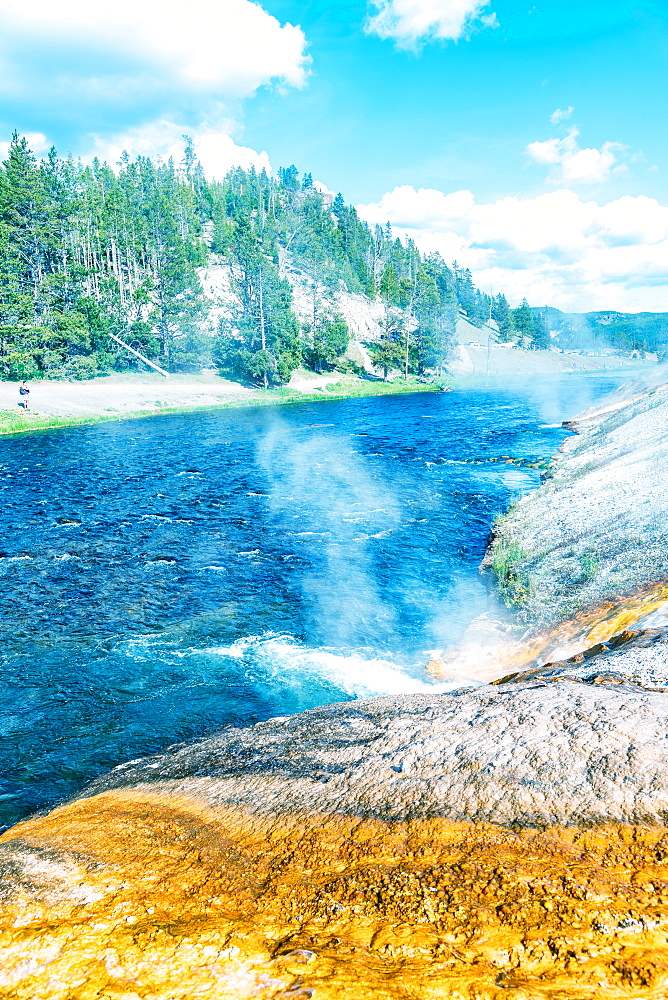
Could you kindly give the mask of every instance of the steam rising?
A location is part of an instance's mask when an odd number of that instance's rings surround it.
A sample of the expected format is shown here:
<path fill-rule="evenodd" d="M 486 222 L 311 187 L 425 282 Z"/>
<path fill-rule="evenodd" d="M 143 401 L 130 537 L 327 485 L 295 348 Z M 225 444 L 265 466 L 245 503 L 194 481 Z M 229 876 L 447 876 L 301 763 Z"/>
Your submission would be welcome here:
<path fill-rule="evenodd" d="M 400 495 L 369 469 L 369 459 L 355 452 L 347 435 L 315 433 L 306 428 L 296 432 L 276 416 L 257 449 L 257 462 L 266 477 L 270 505 L 283 524 L 291 511 L 296 536 L 320 537 L 321 563 L 302 576 L 301 585 L 310 609 L 309 641 L 342 648 L 380 651 L 422 672 L 426 659 L 458 641 L 473 618 L 483 613 L 502 614 L 475 566 L 466 566 L 452 556 L 445 538 L 441 558 L 432 549 L 421 562 L 407 556 L 396 571 L 389 573 L 376 543 L 396 531 L 403 530 L 406 547 L 412 544 L 412 498 L 404 493 Z M 434 470 L 431 502 L 438 507 L 441 522 L 443 505 L 449 502 L 438 471 Z M 519 491 L 534 482 L 524 470 L 492 470 L 489 475 L 511 476 Z M 406 621 L 413 623 L 412 636 L 407 635 Z M 415 537 L 414 544 L 424 545 L 424 539 Z M 415 624 L 420 636 L 416 650 Z"/>
<path fill-rule="evenodd" d="M 257 463 L 266 474 L 272 507 L 285 518 L 286 511 L 293 510 L 296 533 L 311 533 L 322 536 L 322 567 L 304 576 L 301 586 L 312 607 L 312 619 L 323 640 L 338 645 L 372 644 L 379 630 L 386 634 L 394 630 L 396 623 L 395 614 L 383 597 L 377 584 L 370 544 L 371 539 L 395 530 L 400 525 L 400 509 L 391 491 L 371 478 L 361 457 L 354 454 L 347 436 L 311 434 L 303 441 L 277 416 L 257 448 Z"/>

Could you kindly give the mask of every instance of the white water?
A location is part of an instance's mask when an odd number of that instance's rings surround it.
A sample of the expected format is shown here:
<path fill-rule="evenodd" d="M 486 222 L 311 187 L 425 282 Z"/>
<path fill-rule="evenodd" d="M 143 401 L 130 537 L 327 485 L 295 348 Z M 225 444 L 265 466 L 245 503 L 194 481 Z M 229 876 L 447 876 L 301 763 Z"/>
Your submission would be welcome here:
<path fill-rule="evenodd" d="M 310 648 L 302 646 L 289 636 L 264 637 L 254 636 L 241 639 L 229 646 L 210 648 L 206 653 L 243 660 L 248 669 L 259 668 L 266 672 L 266 681 L 296 681 L 307 686 L 310 679 L 317 679 L 333 685 L 350 696 L 359 698 L 381 695 L 445 692 L 464 686 L 478 686 L 480 682 L 462 675 L 441 683 L 432 683 L 426 677 L 420 680 L 419 673 L 424 674 L 424 664 L 431 651 L 425 651 L 425 661 L 407 666 L 361 652 L 345 652 L 331 648 Z"/>

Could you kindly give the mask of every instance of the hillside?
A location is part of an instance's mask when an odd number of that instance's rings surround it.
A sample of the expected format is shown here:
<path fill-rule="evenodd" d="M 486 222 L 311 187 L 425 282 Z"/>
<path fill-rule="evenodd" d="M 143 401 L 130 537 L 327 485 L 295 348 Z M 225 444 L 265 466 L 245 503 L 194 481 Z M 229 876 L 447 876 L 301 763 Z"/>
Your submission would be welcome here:
<path fill-rule="evenodd" d="M 143 366 L 132 350 L 168 371 L 193 371 L 212 364 L 228 377 L 262 386 L 285 384 L 301 364 L 315 370 L 371 368 L 370 356 L 356 345 L 343 363 L 350 342 L 371 344 L 375 358 L 386 369 L 398 365 L 418 373 L 440 364 L 447 355 L 458 307 L 483 313 L 487 302 L 475 289 L 469 273 L 448 267 L 438 255 L 422 257 L 412 242 L 397 240 L 389 227 L 371 229 L 342 198 L 319 190 L 308 174 L 301 177 L 294 167 L 279 170 L 277 176 L 234 168 L 222 182 L 208 182 L 187 141 L 181 165 L 123 157 L 116 170 L 95 160 L 89 167 L 58 156 L 54 149 L 39 163 L 25 140 L 14 135 L 0 178 L 0 377 L 80 379 Z"/>
<path fill-rule="evenodd" d="M 388 225 L 371 227 L 359 219 L 356 209 L 292 167 L 281 168 L 275 176 L 234 168 L 221 183 L 207 180 L 187 139 L 181 164 L 123 156 L 116 169 L 96 160 L 90 165 L 59 157 L 54 149 L 39 163 L 25 140 L 15 134 L 0 176 L 0 379 L 44 378 L 85 379 L 100 374 L 144 369 L 150 362 L 168 372 L 193 372 L 212 367 L 232 380 L 261 387 L 286 385 L 295 370 L 391 373 L 479 372 L 486 343 L 469 350 L 461 322 L 477 331 L 493 328 L 492 370 L 505 374 L 508 348 L 516 348 L 510 368 L 531 371 L 568 370 L 583 366 L 546 357 L 551 347 L 588 350 L 611 340 L 626 351 L 663 343 L 664 317 L 647 314 L 633 319 L 643 336 L 629 333 L 631 318 L 616 314 L 590 314 L 590 319 L 530 308 L 527 302 L 512 310 L 502 292 L 492 298 L 476 289 L 470 271 L 446 263 L 438 254 L 422 255 L 411 240 L 399 240 Z"/>
<path fill-rule="evenodd" d="M 521 337 L 504 340 L 494 320 L 489 324 L 473 325 L 462 314 L 457 319 L 455 331 L 447 364 L 447 371 L 456 376 L 510 378 L 531 375 L 555 375 L 568 372 L 614 370 L 628 368 L 630 352 L 607 351 L 594 347 L 587 351 L 559 348 L 556 339 L 552 349 L 533 349 L 523 345 Z M 655 361 L 654 356 L 649 356 L 646 361 Z"/>
<path fill-rule="evenodd" d="M 542 317 L 557 347 L 561 348 L 587 351 L 656 352 L 663 361 L 668 347 L 668 313 L 651 313 L 647 312 L 632 314 L 613 311 L 605 311 L 582 313 L 566 313 L 552 307 L 531 310 Z"/>

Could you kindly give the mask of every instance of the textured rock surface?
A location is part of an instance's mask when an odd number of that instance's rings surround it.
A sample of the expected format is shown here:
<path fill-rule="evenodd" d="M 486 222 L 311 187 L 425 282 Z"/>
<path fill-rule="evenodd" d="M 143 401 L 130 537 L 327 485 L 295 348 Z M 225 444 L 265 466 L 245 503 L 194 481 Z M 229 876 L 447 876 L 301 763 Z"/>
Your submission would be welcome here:
<path fill-rule="evenodd" d="M 622 682 L 607 686 L 571 678 L 507 684 L 445 695 L 386 698 L 332 706 L 238 730 L 115 769 L 89 787 L 82 798 L 5 833 L 0 851 L 0 995 L 15 1000 L 86 1000 L 101 997 L 177 1000 L 187 997 L 342 1000 L 441 998 L 480 1000 L 594 997 L 658 1000 L 668 993 L 668 781 L 666 770 L 668 693 Z"/>
<path fill-rule="evenodd" d="M 600 644 L 585 652 L 566 659 L 510 675 L 493 682 L 497 684 L 535 680 L 560 680 L 566 678 L 585 680 L 590 683 L 638 685 L 645 688 L 668 691 L 668 628 L 664 627 L 623 633 L 613 640 L 609 648 Z"/>
<path fill-rule="evenodd" d="M 536 492 L 522 499 L 497 525 L 489 561 L 494 563 L 507 597 L 516 604 L 525 623 L 542 628 L 570 618 L 588 608 L 619 603 L 621 599 L 668 578 L 668 388 L 660 386 L 635 399 L 609 404 L 597 413 L 589 413 L 573 422 L 580 435 L 567 440 L 552 469 L 552 477 Z M 639 606 L 630 625 L 648 611 Z"/>
<path fill-rule="evenodd" d="M 440 816 L 453 820 L 546 825 L 611 821 L 663 823 L 668 817 L 668 693 L 638 690 L 619 684 L 611 688 L 565 680 L 557 685 L 540 680 L 511 687 L 485 687 L 453 695 L 387 697 L 326 707 L 239 730 L 229 730 L 216 737 L 145 761 L 123 765 L 89 786 L 89 794 L 121 788 L 193 795 L 210 807 L 227 806 L 277 815 L 309 812 L 399 820 Z"/>
<path fill-rule="evenodd" d="M 483 824 L 455 824 L 440 820 L 400 823 L 315 816 L 274 819 L 224 810 L 203 810 L 196 801 L 113 791 L 66 807 L 43 820 L 21 824 L 7 845 L 2 884 L 11 891 L 0 911 L 0 995 L 13 1000 L 97 1000 L 103 998 L 174 1000 L 197 997 L 272 1000 L 418 1000 L 480 1000 L 605 997 L 609 1000 L 664 1000 L 668 986 L 668 829 L 633 827 L 515 832 Z"/>

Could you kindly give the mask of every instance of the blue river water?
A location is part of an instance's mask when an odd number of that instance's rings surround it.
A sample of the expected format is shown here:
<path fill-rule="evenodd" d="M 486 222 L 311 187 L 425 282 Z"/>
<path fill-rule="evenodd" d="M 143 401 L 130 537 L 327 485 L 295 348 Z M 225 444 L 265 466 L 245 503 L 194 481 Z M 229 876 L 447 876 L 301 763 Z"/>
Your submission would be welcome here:
<path fill-rule="evenodd" d="M 0 826 L 73 795 L 87 781 L 118 763 L 217 731 L 347 698 L 434 689 L 423 669 L 431 650 L 453 644 L 471 619 L 486 608 L 488 583 L 477 571 L 494 517 L 540 480 L 534 463 L 555 453 L 566 433 L 559 424 L 619 384 L 619 376 L 571 376 L 510 386 L 232 410 L 124 421 L 0 440 L 0 678 Z"/>

